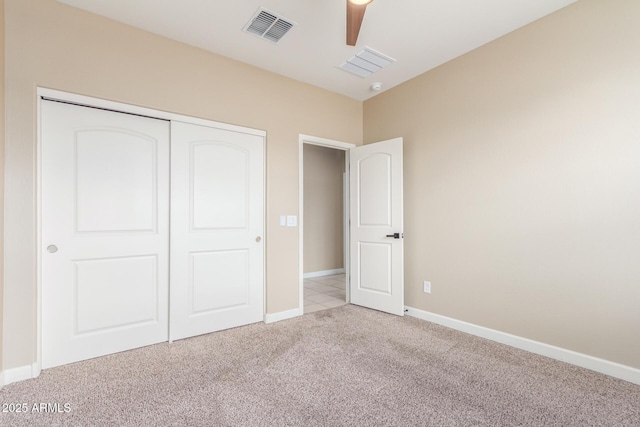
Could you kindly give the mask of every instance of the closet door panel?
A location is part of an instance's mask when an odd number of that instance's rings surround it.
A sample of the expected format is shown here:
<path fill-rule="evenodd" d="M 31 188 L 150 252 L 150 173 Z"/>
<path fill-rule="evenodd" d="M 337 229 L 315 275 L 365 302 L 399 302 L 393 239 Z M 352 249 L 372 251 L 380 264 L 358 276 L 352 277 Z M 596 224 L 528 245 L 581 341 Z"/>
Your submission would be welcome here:
<path fill-rule="evenodd" d="M 170 338 L 174 340 L 264 320 L 264 137 L 256 135 L 216 128 L 172 121 L 171 186 L 171 323 Z"/>
<path fill-rule="evenodd" d="M 190 190 L 192 194 L 191 203 L 191 220 L 193 229 L 198 230 L 231 229 L 245 229 L 249 226 L 248 209 L 250 205 L 249 196 L 250 173 L 249 164 L 251 157 L 248 150 L 221 142 L 203 142 L 191 144 L 190 163 Z"/>
<path fill-rule="evenodd" d="M 168 340 L 169 123 L 165 121 L 44 100 L 41 105 L 41 245 L 40 249 L 42 294 L 42 368 L 56 366 Z"/>

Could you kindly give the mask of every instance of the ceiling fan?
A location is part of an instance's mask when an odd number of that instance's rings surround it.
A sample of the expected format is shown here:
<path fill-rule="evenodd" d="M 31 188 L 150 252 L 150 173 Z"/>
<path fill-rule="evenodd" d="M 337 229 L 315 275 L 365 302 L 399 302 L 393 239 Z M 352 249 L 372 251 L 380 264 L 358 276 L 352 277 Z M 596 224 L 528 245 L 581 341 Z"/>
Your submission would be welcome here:
<path fill-rule="evenodd" d="M 346 0 L 347 8 L 347 18 L 346 41 L 347 45 L 354 46 L 356 45 L 357 40 L 365 13 L 367 5 L 374 0 Z"/>

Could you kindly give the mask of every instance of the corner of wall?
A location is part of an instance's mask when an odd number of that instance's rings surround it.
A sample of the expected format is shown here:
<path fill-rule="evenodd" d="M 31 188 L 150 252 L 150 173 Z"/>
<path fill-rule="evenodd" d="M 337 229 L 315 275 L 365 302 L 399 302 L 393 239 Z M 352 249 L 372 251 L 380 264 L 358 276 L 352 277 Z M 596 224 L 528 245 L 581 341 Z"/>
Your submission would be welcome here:
<path fill-rule="evenodd" d="M 4 301 L 3 297 L 4 293 L 4 154 L 5 120 L 5 93 L 4 89 L 5 83 L 5 57 L 4 53 L 5 37 L 5 23 L 4 14 L 5 4 L 4 0 L 0 0 L 0 388 L 4 385 L 3 355 L 4 351 L 3 340 L 3 309 Z"/>

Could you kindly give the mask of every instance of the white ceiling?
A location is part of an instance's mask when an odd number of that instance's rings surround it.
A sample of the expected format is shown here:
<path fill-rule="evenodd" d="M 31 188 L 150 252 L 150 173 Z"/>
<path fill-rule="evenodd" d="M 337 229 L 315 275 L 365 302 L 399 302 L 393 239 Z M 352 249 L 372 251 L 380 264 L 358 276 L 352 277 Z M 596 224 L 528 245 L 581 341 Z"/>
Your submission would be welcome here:
<path fill-rule="evenodd" d="M 346 0 L 63 0 L 59 1 L 195 46 L 301 81 L 359 100 L 365 100 L 379 93 L 369 89 L 372 83 L 381 82 L 384 91 L 572 3 L 577 0 L 374 0 L 367 8 L 356 48 L 346 45 Z M 261 6 L 298 24 L 276 44 L 241 31 Z M 361 49 L 366 45 L 398 61 L 367 78 L 362 78 L 348 73 L 337 67 Z"/>

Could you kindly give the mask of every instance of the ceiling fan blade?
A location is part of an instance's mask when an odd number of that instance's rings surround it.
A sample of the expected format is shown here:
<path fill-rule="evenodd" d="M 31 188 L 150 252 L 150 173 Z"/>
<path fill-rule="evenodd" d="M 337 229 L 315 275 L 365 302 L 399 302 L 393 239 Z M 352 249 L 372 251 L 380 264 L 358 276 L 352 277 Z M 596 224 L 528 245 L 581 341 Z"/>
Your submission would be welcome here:
<path fill-rule="evenodd" d="M 351 46 L 355 46 L 357 41 L 360 30 L 364 16 L 366 10 L 367 4 L 361 5 L 356 5 L 352 4 L 349 0 L 346 0 L 347 8 L 347 18 L 346 43 Z"/>

